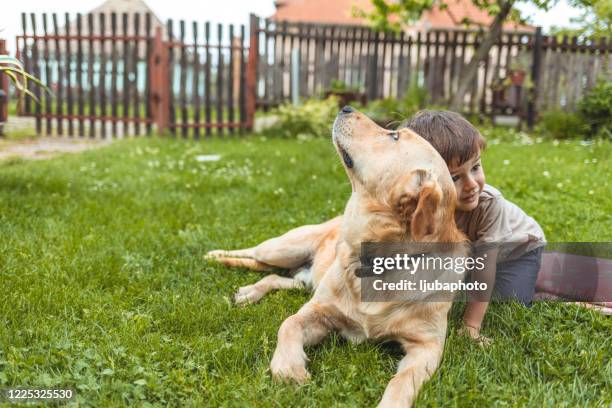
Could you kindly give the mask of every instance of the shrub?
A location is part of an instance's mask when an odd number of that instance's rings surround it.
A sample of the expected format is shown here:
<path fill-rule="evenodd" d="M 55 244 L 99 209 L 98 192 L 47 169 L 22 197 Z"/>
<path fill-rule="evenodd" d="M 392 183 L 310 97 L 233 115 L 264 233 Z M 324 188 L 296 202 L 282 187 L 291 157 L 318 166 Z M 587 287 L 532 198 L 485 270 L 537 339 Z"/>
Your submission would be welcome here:
<path fill-rule="evenodd" d="M 602 137 L 612 139 L 612 81 L 605 81 L 601 80 L 578 102 L 578 108 L 587 125 L 589 137 Z"/>
<path fill-rule="evenodd" d="M 313 99 L 305 101 L 302 105 L 296 106 L 289 104 L 282 105 L 272 111 L 272 115 L 276 116 L 276 120 L 272 126 L 266 129 L 265 133 L 270 135 L 288 138 L 292 138 L 300 136 L 312 136 L 329 137 L 331 133 L 332 124 L 338 111 L 338 104 L 337 99 L 332 96 L 324 100 L 319 100 Z"/>
<path fill-rule="evenodd" d="M 401 99 L 393 98 L 388 98 L 372 101 L 366 108 L 366 113 L 375 120 L 379 121 L 394 120 L 404 121 L 426 105 L 428 94 L 426 89 L 413 84 L 406 91 L 404 95 Z"/>
<path fill-rule="evenodd" d="M 545 112 L 542 116 L 539 125 L 540 132 L 547 136 L 557 139 L 563 139 L 580 137 L 584 138 L 587 132 L 587 128 L 581 116 L 577 114 L 563 111 L 558 109 L 554 109 Z"/>

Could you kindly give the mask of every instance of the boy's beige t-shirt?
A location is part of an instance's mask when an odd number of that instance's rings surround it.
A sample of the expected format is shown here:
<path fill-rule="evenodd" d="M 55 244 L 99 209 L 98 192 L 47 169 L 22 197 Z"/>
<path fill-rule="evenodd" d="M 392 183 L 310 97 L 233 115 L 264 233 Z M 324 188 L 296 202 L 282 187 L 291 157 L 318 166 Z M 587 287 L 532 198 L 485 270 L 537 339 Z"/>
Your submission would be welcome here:
<path fill-rule="evenodd" d="M 486 183 L 480 195 L 478 205 L 474 210 L 467 212 L 457 211 L 455 217 L 458 226 L 468 237 L 473 244 L 501 244 L 498 256 L 498 261 L 514 259 L 532 250 L 545 245 L 545 236 L 539 224 L 516 205 L 505 199 L 499 191 Z"/>

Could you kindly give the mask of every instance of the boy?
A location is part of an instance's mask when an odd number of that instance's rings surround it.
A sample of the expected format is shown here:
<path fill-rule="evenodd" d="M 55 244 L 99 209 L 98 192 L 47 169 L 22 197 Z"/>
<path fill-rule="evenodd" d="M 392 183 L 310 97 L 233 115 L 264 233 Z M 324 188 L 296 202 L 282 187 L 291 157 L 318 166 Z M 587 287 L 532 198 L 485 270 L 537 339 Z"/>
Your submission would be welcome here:
<path fill-rule="evenodd" d="M 545 244 L 544 234 L 538 223 L 517 206 L 503 198 L 500 192 L 485 183 L 485 177 L 479 156 L 487 144 L 476 128 L 459 114 L 448 111 L 422 110 L 413 116 L 405 125 L 429 141 L 441 155 L 447 164 L 457 191 L 457 205 L 455 217 L 458 227 L 465 233 L 476 247 L 488 244 L 492 248 L 478 255 L 486 254 L 486 268 L 474 279 L 494 283 L 493 298 L 505 300 L 515 300 L 529 307 L 533 296 L 536 279 L 540 267 L 542 248 Z M 484 344 L 490 340 L 480 335 L 480 327 L 488 306 L 491 293 L 487 293 L 484 298 L 470 298 L 465 310 L 461 332 Z"/>

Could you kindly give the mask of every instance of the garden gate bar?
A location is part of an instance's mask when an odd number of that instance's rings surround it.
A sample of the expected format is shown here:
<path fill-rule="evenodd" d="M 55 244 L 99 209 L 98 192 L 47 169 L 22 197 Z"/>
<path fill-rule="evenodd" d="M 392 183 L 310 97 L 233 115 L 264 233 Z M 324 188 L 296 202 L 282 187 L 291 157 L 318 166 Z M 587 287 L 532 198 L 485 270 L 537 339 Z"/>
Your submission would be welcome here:
<path fill-rule="evenodd" d="M 154 124 L 160 134 L 166 132 L 185 138 L 216 135 L 231 135 L 253 127 L 254 109 L 247 108 L 254 103 L 248 93 L 247 79 L 255 80 L 254 75 L 247 75 L 249 47 L 245 45 L 245 28 L 193 22 L 187 25 L 182 19 L 176 26 L 171 19 L 165 25 L 151 14 L 104 13 L 76 14 L 73 19 L 66 13 L 60 22 L 56 13 L 36 15 L 22 13 L 23 35 L 17 36 L 17 52 L 27 71 L 40 78 L 52 91 L 47 92 L 32 83 L 31 89 L 41 102 L 37 103 L 27 97 L 19 108 L 21 114 L 36 117 L 36 129 L 38 134 L 99 137 L 122 137 L 152 134 Z"/>

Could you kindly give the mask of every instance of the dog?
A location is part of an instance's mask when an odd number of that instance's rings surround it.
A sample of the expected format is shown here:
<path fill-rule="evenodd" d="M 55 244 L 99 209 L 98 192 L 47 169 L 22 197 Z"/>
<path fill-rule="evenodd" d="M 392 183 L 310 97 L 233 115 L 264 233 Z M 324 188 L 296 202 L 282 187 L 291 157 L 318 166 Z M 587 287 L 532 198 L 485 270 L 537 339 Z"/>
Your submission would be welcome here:
<path fill-rule="evenodd" d="M 455 189 L 445 162 L 429 143 L 409 129 L 389 130 L 380 127 L 366 116 L 347 105 L 338 114 L 333 126 L 332 139 L 350 180 L 352 191 L 343 215 L 319 225 L 302 226 L 251 248 L 231 251 L 217 250 L 208 253 L 206 257 L 230 266 L 271 272 L 279 268 L 290 270 L 289 276 L 269 275 L 254 284 L 240 288 L 234 299 L 239 304 L 258 302 L 270 290 L 309 287 L 314 290 L 313 297 L 294 314 L 283 322 L 278 333 L 278 342 L 270 366 L 273 377 L 283 381 L 305 382 L 311 377 L 306 368 L 307 358 L 303 348 L 318 343 L 334 329 L 351 341 L 358 342 L 368 339 L 398 341 L 405 353 L 398 366 L 396 375 L 388 383 L 379 407 L 411 406 L 422 384 L 429 379 L 441 361 L 446 334 L 448 312 L 451 306 L 451 300 L 431 302 L 417 301 L 363 302 L 360 297 L 361 279 L 356 273 L 360 265 L 360 249 L 363 242 L 388 243 L 432 242 L 463 243 L 468 239 L 457 229 L 454 219 L 456 200 Z"/>

